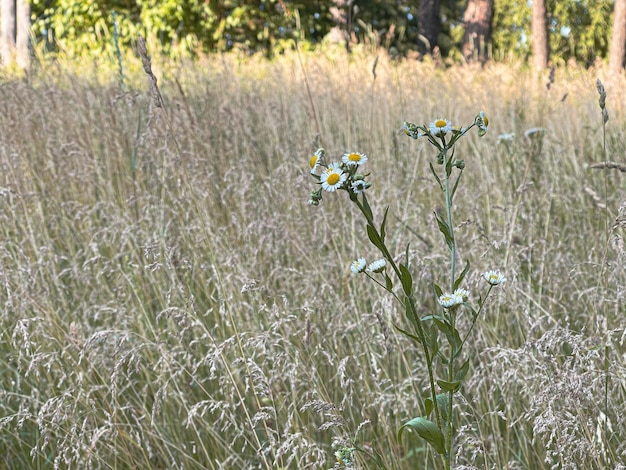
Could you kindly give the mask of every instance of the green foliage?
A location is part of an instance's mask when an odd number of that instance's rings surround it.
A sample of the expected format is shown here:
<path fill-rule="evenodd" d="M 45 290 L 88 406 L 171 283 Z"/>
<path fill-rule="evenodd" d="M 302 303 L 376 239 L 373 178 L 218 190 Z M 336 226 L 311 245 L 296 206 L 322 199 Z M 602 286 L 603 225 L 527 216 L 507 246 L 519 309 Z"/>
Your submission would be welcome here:
<path fill-rule="evenodd" d="M 61 51 L 71 57 L 88 53 L 114 52 L 112 11 L 116 12 L 119 31 L 119 39 L 120 45 L 128 45 L 130 39 L 144 33 L 140 26 L 139 17 L 141 11 L 135 2 L 127 1 L 115 1 L 105 2 L 97 0 L 58 0 L 44 3 L 39 1 L 33 2 L 32 11 L 33 30 L 35 37 L 45 41 L 47 51 Z"/>
<path fill-rule="evenodd" d="M 510 57 L 526 57 L 530 52 L 530 48 L 529 39 L 531 35 L 531 11 L 528 2 L 520 2 L 513 0 L 501 0 L 494 2 L 494 8 L 492 26 L 492 36 L 493 54 L 496 59 L 501 60 Z"/>
<path fill-rule="evenodd" d="M 405 428 L 413 429 L 415 431 L 424 439 L 432 445 L 439 454 L 445 454 L 445 438 L 439 427 L 431 421 L 422 417 L 416 417 L 404 424 L 400 429 L 398 433 L 398 440 L 401 440 L 402 435 Z"/>
<path fill-rule="evenodd" d="M 611 27 L 611 17 L 613 2 L 609 0 L 549 0 L 547 4 L 550 46 L 552 61 L 566 61 L 573 59 L 588 65 L 598 58 L 606 57 L 608 52 L 608 33 Z M 518 2 L 514 0 L 501 0 L 494 3 L 494 11 L 492 41 L 494 58 L 503 59 L 511 56 L 524 58 L 532 52 L 531 39 L 531 8 L 528 2 Z"/>
<path fill-rule="evenodd" d="M 234 49 L 250 53 L 262 51 L 268 58 L 294 46 L 295 38 L 306 46 L 319 44 L 336 23 L 330 10 L 331 2 L 316 1 L 312 2 L 283 0 L 222 0 L 218 2 L 195 0 L 180 1 L 174 0 L 33 0 L 31 4 L 35 40 L 44 44 L 47 51 L 60 51 L 71 56 L 114 52 L 112 43 L 113 27 L 112 13 L 116 11 L 119 30 L 119 45 L 129 47 L 140 34 L 156 39 L 166 54 L 228 51 Z M 607 55 L 613 2 L 609 0 L 551 0 L 547 2 L 552 58 L 556 61 L 574 60 L 587 64 Z M 351 9 L 349 26 L 351 38 L 360 42 L 383 47 L 395 54 L 405 55 L 416 48 L 418 36 L 416 3 L 405 0 L 355 0 Z M 510 0 L 495 1 L 492 34 L 492 50 L 495 58 L 526 57 L 531 51 L 531 13 L 529 3 Z M 463 34 L 462 18 L 466 1 L 442 2 L 439 46 L 443 56 L 458 60 Z"/>
<path fill-rule="evenodd" d="M 550 30 L 550 45 L 554 58 L 565 61 L 574 59 L 587 65 L 591 65 L 595 59 L 607 56 L 609 38 L 607 32 L 611 30 L 611 15 L 614 2 L 607 0 L 594 0 L 560 1 L 553 0 L 547 3 L 551 13 Z"/>

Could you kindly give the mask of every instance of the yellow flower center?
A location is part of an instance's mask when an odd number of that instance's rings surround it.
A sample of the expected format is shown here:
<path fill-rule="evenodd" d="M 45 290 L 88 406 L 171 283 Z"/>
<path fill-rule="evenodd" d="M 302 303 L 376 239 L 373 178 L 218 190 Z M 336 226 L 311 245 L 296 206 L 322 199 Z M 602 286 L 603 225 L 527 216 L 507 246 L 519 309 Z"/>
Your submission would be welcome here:
<path fill-rule="evenodd" d="M 327 178 L 327 183 L 332 186 L 333 186 L 338 183 L 338 182 L 340 179 L 340 175 L 337 173 L 331 173 Z"/>
<path fill-rule="evenodd" d="M 310 161 L 310 168 L 313 169 L 317 163 L 318 159 L 318 156 L 314 154 L 311 158 Z"/>
<path fill-rule="evenodd" d="M 445 120 L 441 119 L 435 121 L 435 126 L 438 128 L 444 128 L 447 124 Z"/>
<path fill-rule="evenodd" d="M 489 120 L 487 116 L 484 116 L 483 119 L 484 125 L 487 126 L 489 125 Z"/>
<path fill-rule="evenodd" d="M 358 162 L 361 160 L 361 156 L 359 154 L 355 153 L 352 153 L 348 155 L 348 160 L 354 162 Z"/>

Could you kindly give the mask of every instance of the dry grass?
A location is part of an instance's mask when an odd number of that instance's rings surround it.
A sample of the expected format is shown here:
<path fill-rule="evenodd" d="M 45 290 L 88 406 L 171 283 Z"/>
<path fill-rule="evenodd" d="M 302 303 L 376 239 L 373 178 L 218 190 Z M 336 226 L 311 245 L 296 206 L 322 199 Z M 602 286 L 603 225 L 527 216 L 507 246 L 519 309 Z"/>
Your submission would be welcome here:
<path fill-rule="evenodd" d="M 305 205 L 312 183 L 306 165 L 318 131 L 297 57 L 289 55 L 271 63 L 220 56 L 195 64 L 154 66 L 167 113 L 152 106 L 145 76 L 130 73 L 135 91 L 124 93 L 93 71 L 90 80 L 55 72 L 0 84 L 1 240 L 0 466 L 11 469 L 30 468 L 333 468 L 335 445 L 353 442 L 381 452 L 388 468 L 438 468 L 439 462 L 414 434 L 397 443 L 396 432 L 401 423 L 418 414 L 427 376 L 423 361 L 389 325 L 402 319 L 394 304 L 364 279 L 349 274 L 348 264 L 359 255 L 372 256 L 363 225 L 345 197 L 327 197 L 318 209 Z M 439 70 L 427 64 L 378 62 L 375 81 L 371 73 L 374 55 L 331 53 L 303 56 L 319 127 L 319 142 L 333 155 L 356 149 L 370 156 L 372 206 L 378 218 L 389 203 L 388 239 L 400 254 L 411 241 L 413 274 L 425 313 L 435 305 L 430 283 L 443 274 L 446 252 L 431 215 L 441 200 L 428 173 L 429 147 L 397 133 L 403 120 L 425 123 L 440 115 L 467 124 L 483 108 L 491 119 L 489 135 L 460 142 L 467 167 L 457 206 L 461 257 L 473 263 L 468 288 L 477 286 L 482 269 L 501 268 L 509 280 L 479 323 L 469 352 L 475 358 L 460 406 L 458 465 L 464 468 L 617 468 L 626 458 L 626 429 L 622 418 L 626 395 L 625 213 L 624 174 L 586 166 L 607 161 L 623 166 L 626 142 L 623 83 L 605 81 L 610 119 L 607 129 L 608 153 L 604 154 L 595 80 L 603 71 L 559 70 L 551 89 L 519 65 Z M 516 132 L 510 155 L 495 137 L 503 132 Z M 545 127 L 545 137 L 524 138 L 525 129 Z"/>

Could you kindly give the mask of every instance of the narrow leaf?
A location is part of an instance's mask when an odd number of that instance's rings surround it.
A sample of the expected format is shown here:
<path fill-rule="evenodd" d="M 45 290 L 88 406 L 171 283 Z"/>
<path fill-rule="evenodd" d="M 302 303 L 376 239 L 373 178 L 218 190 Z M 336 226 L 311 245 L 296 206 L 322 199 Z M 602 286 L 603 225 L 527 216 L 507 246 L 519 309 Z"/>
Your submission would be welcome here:
<path fill-rule="evenodd" d="M 409 266 L 409 247 L 410 243 L 407 243 L 406 249 L 405 252 L 405 264 L 408 270 Z"/>
<path fill-rule="evenodd" d="M 444 189 L 440 179 L 435 170 L 432 164 L 432 163 L 429 162 L 429 166 L 431 171 L 439 186 L 442 191 L 444 191 Z"/>
<path fill-rule="evenodd" d="M 388 206 L 385 210 L 382 223 L 381 225 L 380 234 L 380 238 L 383 243 L 384 243 L 385 237 L 385 229 L 387 218 L 388 211 L 389 207 Z"/>
<path fill-rule="evenodd" d="M 427 315 L 421 318 L 421 321 L 424 322 L 430 320 L 439 320 L 443 322 L 445 322 L 446 321 L 444 317 L 440 315 L 436 314 L 430 314 L 432 315 Z"/>
<path fill-rule="evenodd" d="M 475 322 L 478 316 L 478 312 L 468 303 L 464 303 L 464 306 L 469 309 L 472 315 L 473 319 L 474 323 Z"/>
<path fill-rule="evenodd" d="M 394 323 L 393 325 L 396 330 L 397 330 L 406 336 L 416 341 L 420 344 L 422 343 L 418 336 L 414 335 L 403 329 L 398 326 Z"/>
<path fill-rule="evenodd" d="M 363 201 L 363 207 L 365 214 L 366 218 L 368 221 L 373 220 L 373 214 L 366 197 L 365 193 L 363 191 L 363 197 L 362 195 Z"/>
<path fill-rule="evenodd" d="M 443 332 L 448 338 L 448 339 L 450 343 L 451 326 L 446 320 L 441 317 L 435 316 L 433 316 L 433 319 L 439 330 Z"/>
<path fill-rule="evenodd" d="M 441 288 L 435 283 L 433 283 L 433 287 L 437 298 L 438 298 L 443 295 L 443 292 Z"/>
<path fill-rule="evenodd" d="M 461 385 L 461 381 L 448 382 L 440 379 L 441 380 L 437 380 L 437 383 L 443 391 L 448 392 L 457 392 Z"/>
<path fill-rule="evenodd" d="M 457 178 L 456 179 L 454 186 L 451 192 L 451 195 L 450 199 L 453 200 L 455 194 L 459 184 L 461 177 L 463 173 L 463 170 L 461 170 Z"/>
<path fill-rule="evenodd" d="M 402 264 L 399 265 L 401 281 L 404 291 L 407 296 L 411 295 L 412 289 L 412 282 L 413 282 L 411 274 L 408 270 L 406 266 Z"/>
<path fill-rule="evenodd" d="M 451 251 L 454 247 L 454 239 L 453 239 L 449 228 L 447 223 L 435 212 L 436 219 L 440 230 L 444 236 L 446 242 Z"/>
<path fill-rule="evenodd" d="M 393 283 L 390 277 L 385 273 L 385 277 L 386 289 L 390 292 L 392 292 L 393 288 Z"/>
<path fill-rule="evenodd" d="M 453 165 L 452 164 L 453 158 L 449 157 L 448 156 L 446 163 L 446 169 L 445 167 L 447 177 L 449 178 L 452 172 Z"/>
<path fill-rule="evenodd" d="M 407 428 L 415 430 L 418 434 L 421 437 L 431 444 L 439 454 L 445 454 L 445 438 L 440 428 L 433 422 L 423 417 L 418 417 L 410 420 L 401 427 L 398 434 L 398 440 L 401 440 L 402 434 L 404 429 Z"/>
<path fill-rule="evenodd" d="M 374 227 L 368 224 L 367 227 L 367 233 L 370 240 L 379 250 L 383 251 L 383 245 L 381 241 L 379 236 Z"/>
<path fill-rule="evenodd" d="M 456 280 L 455 279 L 454 288 L 455 290 L 459 287 L 467 273 L 469 272 L 470 267 L 470 263 L 466 259 L 466 264 L 464 269 Z"/>
<path fill-rule="evenodd" d="M 449 326 L 447 330 L 444 332 L 446 335 L 449 343 L 452 349 L 452 357 L 455 358 L 459 356 L 462 350 L 463 343 L 458 330 Z"/>
<path fill-rule="evenodd" d="M 442 418 L 447 421 L 448 393 L 442 393 L 437 395 L 436 394 L 437 405 Z M 426 416 L 429 416 L 434 409 L 433 401 L 432 398 L 427 398 L 425 401 Z"/>
<path fill-rule="evenodd" d="M 430 333 L 427 337 L 428 342 L 430 351 L 430 361 L 431 366 L 435 358 L 439 353 L 439 345 L 438 340 L 439 336 L 436 330 L 432 329 Z"/>
<path fill-rule="evenodd" d="M 469 369 L 469 359 L 467 359 L 460 368 L 456 371 L 455 376 L 455 380 L 457 381 L 463 381 Z"/>

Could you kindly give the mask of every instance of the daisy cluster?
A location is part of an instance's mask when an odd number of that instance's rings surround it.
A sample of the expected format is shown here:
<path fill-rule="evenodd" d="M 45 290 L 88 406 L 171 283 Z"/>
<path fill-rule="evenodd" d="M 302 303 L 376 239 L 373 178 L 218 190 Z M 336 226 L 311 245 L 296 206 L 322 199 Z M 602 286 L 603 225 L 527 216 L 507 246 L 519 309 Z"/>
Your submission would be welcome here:
<path fill-rule="evenodd" d="M 438 298 L 438 302 L 444 309 L 449 309 L 462 304 L 467 301 L 470 295 L 469 291 L 460 287 L 452 293 L 444 293 Z M 499 271 L 495 271 L 491 270 L 486 272 L 482 275 L 489 285 L 493 286 L 497 286 L 507 281 L 506 277 Z M 354 272 L 354 267 L 352 269 Z"/>
<path fill-rule="evenodd" d="M 452 294 L 448 293 L 445 293 L 439 297 L 438 302 L 441 306 L 447 309 L 463 304 L 463 302 L 467 300 L 469 296 L 469 291 L 462 289 L 456 289 Z"/>
<path fill-rule="evenodd" d="M 426 136 L 432 143 L 438 147 L 440 146 L 436 139 L 440 140 L 445 144 L 446 137 L 450 134 L 451 138 L 450 146 L 470 129 L 465 127 L 454 126 L 448 119 L 442 118 L 437 118 L 428 125 L 419 126 L 409 122 L 403 122 L 403 130 L 405 134 L 414 139 L 418 139 Z M 487 132 L 489 124 L 489 119 L 482 110 L 474 119 L 474 126 L 478 127 L 480 136 L 482 136 Z"/>
<path fill-rule="evenodd" d="M 311 175 L 316 178 L 321 186 L 318 190 L 312 191 L 308 203 L 317 206 L 322 201 L 322 191 L 334 192 L 340 189 L 343 189 L 354 195 L 362 193 L 372 185 L 365 180 L 366 176 L 358 173 L 360 167 L 367 162 L 368 158 L 365 154 L 357 152 L 350 152 L 346 153 L 342 156 L 341 161 L 336 161 L 329 164 L 325 163 L 326 156 L 324 148 L 318 148 L 310 158 L 309 163 Z"/>
<path fill-rule="evenodd" d="M 387 261 L 383 258 L 379 259 L 368 264 L 364 258 L 359 258 L 351 263 L 351 271 L 355 274 L 364 273 L 362 272 L 371 273 L 382 273 L 386 269 Z"/>

